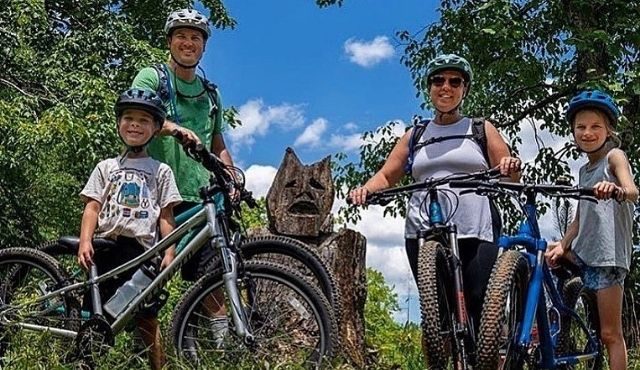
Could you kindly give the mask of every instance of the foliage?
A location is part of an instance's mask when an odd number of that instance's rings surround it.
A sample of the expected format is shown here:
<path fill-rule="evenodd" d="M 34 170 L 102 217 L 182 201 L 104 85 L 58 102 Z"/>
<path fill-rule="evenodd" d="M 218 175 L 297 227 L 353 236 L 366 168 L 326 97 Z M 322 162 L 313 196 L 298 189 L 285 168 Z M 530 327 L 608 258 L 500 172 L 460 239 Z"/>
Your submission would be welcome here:
<path fill-rule="evenodd" d="M 633 126 L 640 118 L 640 67 L 637 62 L 640 55 L 640 37 L 637 31 L 637 20 L 640 15 L 640 7 L 636 2 L 599 0 L 593 1 L 584 0 L 551 2 L 535 0 L 527 1 L 493 0 L 489 1 L 443 0 L 439 9 L 440 19 L 414 35 L 407 30 L 397 34 L 404 47 L 404 55 L 401 59 L 412 75 L 418 97 L 422 92 L 421 80 L 428 60 L 441 53 L 457 53 L 467 57 L 475 70 L 471 94 L 465 101 L 465 113 L 470 116 L 484 116 L 494 122 L 509 139 L 511 146 L 517 153 L 523 142 L 519 134 L 524 124 L 530 125 L 536 130 L 546 129 L 554 134 L 565 136 L 570 133 L 563 117 L 563 108 L 569 97 L 579 90 L 588 87 L 600 87 L 612 92 L 622 107 L 625 118 L 617 126 L 623 140 L 623 148 L 629 156 L 633 168 L 640 168 L 640 140 L 633 130 Z M 525 164 L 524 179 L 532 181 L 547 182 L 569 173 L 566 158 L 576 159 L 579 155 L 569 141 L 560 150 L 547 146 L 537 137 L 539 152 L 534 162 Z M 343 155 L 336 158 L 343 163 L 336 169 L 336 181 L 351 187 L 360 184 L 376 171 L 397 139 L 393 137 L 383 137 L 375 146 L 376 151 L 364 150 L 368 144 L 363 145 L 358 163 L 345 163 Z M 394 203 L 388 207 L 399 213 L 400 204 Z M 549 208 L 549 204 L 542 204 L 543 211 Z M 640 179 L 640 173 L 636 172 L 636 184 Z"/>
<path fill-rule="evenodd" d="M 257 199 L 257 205 L 254 209 L 250 209 L 244 202 L 242 205 L 242 225 L 246 230 L 254 229 L 258 229 L 262 228 L 267 227 L 268 223 L 267 213 L 266 208 L 266 199 L 263 197 Z"/>
<path fill-rule="evenodd" d="M 173 0 L 159 3 L 151 1 L 108 1 L 104 0 L 60 1 L 15 0 L 6 2 L 0 8 L 0 89 L 0 167 L 4 169 L 0 181 L 0 246 L 30 245 L 63 234 L 77 234 L 82 206 L 78 194 L 92 169 L 99 160 L 117 155 L 120 146 L 115 129 L 112 105 L 118 92 L 128 87 L 136 71 L 143 66 L 166 59 L 166 53 L 157 48 L 164 47 L 163 25 L 168 11 L 188 6 L 191 1 Z M 212 11 L 214 23 L 217 27 L 232 27 L 236 24 L 227 14 L 220 0 L 206 0 L 201 3 Z"/>
<path fill-rule="evenodd" d="M 415 369 L 423 367 L 423 363 L 420 344 L 421 335 L 419 326 L 409 322 L 404 325 L 398 323 L 392 318 L 392 313 L 399 310 L 396 293 L 385 283 L 383 274 L 368 267 L 367 272 L 367 300 L 365 306 L 365 333 L 366 345 L 370 353 L 373 354 L 368 367 L 388 369 L 392 368 Z"/>

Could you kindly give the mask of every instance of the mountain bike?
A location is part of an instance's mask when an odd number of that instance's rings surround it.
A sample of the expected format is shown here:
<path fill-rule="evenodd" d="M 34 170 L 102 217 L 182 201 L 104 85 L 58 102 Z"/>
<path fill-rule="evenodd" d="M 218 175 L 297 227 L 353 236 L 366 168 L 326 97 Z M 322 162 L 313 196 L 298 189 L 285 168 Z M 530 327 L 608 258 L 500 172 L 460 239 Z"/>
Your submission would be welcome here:
<path fill-rule="evenodd" d="M 342 310 L 341 303 L 341 295 L 332 270 L 314 249 L 305 243 L 286 236 L 266 235 L 246 238 L 242 236 L 240 241 L 239 252 L 245 260 L 258 259 L 264 261 L 271 261 L 291 267 L 305 277 L 310 284 L 319 288 L 331 304 L 336 320 L 340 319 Z M 76 237 L 64 237 L 57 240 L 46 242 L 35 248 L 50 255 L 59 261 L 67 271 L 71 271 L 71 277 L 80 278 L 84 276 L 84 272 L 76 263 L 78 241 Z M 204 205 L 198 205 L 174 217 L 176 224 L 180 225 L 202 209 Z M 176 252 L 180 253 L 184 248 L 189 240 L 205 225 L 196 225 L 177 245 Z M 206 270 L 211 271 L 223 265 L 220 256 L 215 256 L 208 262 Z M 182 142 L 182 137 L 179 131 L 175 131 L 173 135 L 178 141 Z M 83 311 L 83 317 L 88 317 L 88 313 Z"/>
<path fill-rule="evenodd" d="M 20 350 L 24 344 L 45 338 L 48 350 L 60 357 L 61 362 L 77 360 L 90 364 L 114 343 L 114 336 L 122 331 L 141 309 L 147 306 L 188 259 L 201 248 L 215 248 L 222 263 L 204 275 L 183 294 L 173 313 L 170 338 L 179 356 L 197 366 L 212 364 L 227 366 L 261 366 L 285 363 L 307 368 L 319 368 L 333 356 L 337 332 L 336 324 L 327 299 L 298 273 L 283 265 L 268 261 L 244 261 L 239 250 L 239 233 L 230 231 L 228 210 L 232 208 L 233 201 L 229 195 L 230 186 L 245 189 L 238 173 L 232 177 L 220 160 L 202 147 L 193 148 L 192 154 L 212 175 L 210 184 L 199 191 L 204 205 L 168 235 L 138 257 L 101 275 L 97 274 L 96 265 L 91 267 L 87 281 L 76 282 L 67 276 L 53 257 L 33 248 L 9 248 L 0 250 L 0 357 Z M 122 311 L 112 316 L 104 307 L 98 289 L 99 285 L 129 270 L 149 268 L 153 259 L 195 229 L 196 233 L 168 266 L 153 277 L 148 285 L 137 293 Z M 227 332 L 217 332 L 213 321 L 221 319 L 210 314 L 211 300 L 226 307 Z M 82 319 L 79 295 L 88 290 L 91 298 L 91 315 Z M 115 247 L 112 240 L 94 239 L 94 250 Z M 214 197 L 223 199 L 224 209 L 216 208 Z M 242 192 L 241 199 L 252 204 L 250 194 Z M 223 292 L 223 299 L 219 300 L 217 292 Z"/>
<path fill-rule="evenodd" d="M 417 283 L 420 300 L 423 351 L 428 369 L 447 369 L 450 363 L 456 369 L 469 369 L 471 365 L 471 356 L 475 351 L 475 339 L 472 326 L 467 312 L 457 235 L 457 226 L 449 222 L 457 206 L 453 207 L 450 215 L 443 215 L 442 208 L 437 194 L 456 195 L 452 191 L 441 186 L 455 180 L 482 179 L 497 178 L 500 172 L 494 169 L 462 174 L 454 174 L 440 178 L 431 178 L 421 182 L 375 192 L 368 195 L 366 203 L 385 205 L 398 195 L 424 191 L 428 193 L 423 208 L 429 209 L 425 217 L 429 222 L 429 229 L 420 231 L 418 237 L 419 245 Z"/>
<path fill-rule="evenodd" d="M 459 182 L 450 182 L 451 187 L 473 188 L 476 193 L 491 196 L 508 196 L 517 200 L 523 211 L 524 217 L 515 235 L 503 235 L 497 240 L 501 252 L 492 272 L 485 298 L 478 337 L 478 369 L 542 369 L 571 368 L 576 365 L 589 369 L 600 369 L 602 365 L 602 349 L 597 318 L 597 307 L 593 294 L 583 289 L 579 280 L 554 279 L 544 257 L 548 242 L 541 237 L 536 214 L 536 197 L 540 194 L 550 197 L 562 197 L 593 200 L 593 190 L 565 185 L 543 185 L 488 181 L 477 181 Z"/>

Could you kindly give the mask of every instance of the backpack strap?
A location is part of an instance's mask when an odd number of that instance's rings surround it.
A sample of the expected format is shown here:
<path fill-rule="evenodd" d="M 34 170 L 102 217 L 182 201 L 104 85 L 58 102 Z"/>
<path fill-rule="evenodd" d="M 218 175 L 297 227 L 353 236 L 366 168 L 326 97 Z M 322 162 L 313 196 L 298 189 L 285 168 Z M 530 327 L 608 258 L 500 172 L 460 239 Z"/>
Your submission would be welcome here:
<path fill-rule="evenodd" d="M 218 102 L 218 94 L 217 85 L 198 75 L 206 91 L 210 101 L 211 107 L 209 114 L 209 117 L 212 119 L 217 115 L 220 109 Z"/>
<path fill-rule="evenodd" d="M 167 74 L 165 70 L 165 64 L 159 63 L 151 66 L 155 71 L 159 79 L 159 83 L 157 87 L 155 92 L 160 98 L 163 102 L 167 102 L 170 98 L 169 83 Z"/>
<path fill-rule="evenodd" d="M 489 167 L 491 166 L 488 149 L 488 143 L 486 135 L 485 126 L 485 119 L 482 117 L 473 118 L 472 125 L 472 137 L 475 142 L 479 145 L 482 151 L 484 157 Z"/>
<path fill-rule="evenodd" d="M 155 92 L 164 103 L 169 102 L 173 107 L 175 112 L 177 112 L 175 104 L 172 98 L 173 87 L 168 77 L 168 72 L 164 63 L 159 63 L 151 66 L 156 72 L 158 76 L 159 82 Z M 209 113 L 209 118 L 214 118 L 220 109 L 218 102 L 218 98 L 217 85 L 209 81 L 201 76 L 197 76 L 201 81 L 211 103 L 211 109 Z"/>
<path fill-rule="evenodd" d="M 416 145 L 419 145 L 419 141 L 423 134 L 426 129 L 426 127 L 430 120 L 421 118 L 423 117 L 416 115 L 413 118 L 413 130 L 411 135 L 409 139 L 408 147 L 409 151 L 407 161 L 405 165 L 405 173 L 411 176 L 412 172 L 412 168 L 414 160 L 415 152 L 420 148 L 416 148 Z"/>

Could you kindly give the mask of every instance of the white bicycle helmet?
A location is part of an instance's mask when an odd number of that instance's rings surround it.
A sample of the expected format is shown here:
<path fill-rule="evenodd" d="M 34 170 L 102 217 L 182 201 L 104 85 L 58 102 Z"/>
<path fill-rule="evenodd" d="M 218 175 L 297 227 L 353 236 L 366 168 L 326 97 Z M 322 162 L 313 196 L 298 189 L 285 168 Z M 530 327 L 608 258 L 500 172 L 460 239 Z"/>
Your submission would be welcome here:
<path fill-rule="evenodd" d="M 193 9 L 188 8 L 186 9 L 176 10 L 169 15 L 166 21 L 164 28 L 165 34 L 169 36 L 177 28 L 184 28 L 182 27 L 190 28 L 201 31 L 206 40 L 210 35 L 210 30 L 208 24 L 209 21 L 207 17 Z"/>

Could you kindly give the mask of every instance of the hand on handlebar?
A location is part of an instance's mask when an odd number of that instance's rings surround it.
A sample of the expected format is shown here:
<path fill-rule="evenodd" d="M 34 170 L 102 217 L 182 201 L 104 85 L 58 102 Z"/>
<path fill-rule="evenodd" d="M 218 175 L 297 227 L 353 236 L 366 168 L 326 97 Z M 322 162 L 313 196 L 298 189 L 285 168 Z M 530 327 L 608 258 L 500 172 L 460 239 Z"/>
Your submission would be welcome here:
<path fill-rule="evenodd" d="M 610 199 L 612 198 L 623 202 L 625 195 L 624 189 L 614 183 L 606 181 L 601 181 L 594 185 L 593 189 L 595 197 L 599 199 Z"/>
<path fill-rule="evenodd" d="M 367 201 L 367 197 L 369 193 L 368 189 L 366 187 L 362 186 L 350 191 L 349 195 L 347 199 L 347 203 L 355 205 L 362 205 L 366 203 Z"/>
<path fill-rule="evenodd" d="M 518 157 L 513 157 L 507 156 L 509 157 L 503 157 L 500 161 L 499 165 L 496 167 L 499 169 L 502 176 L 508 176 L 515 173 L 519 173 L 521 169 L 521 161 Z"/>
<path fill-rule="evenodd" d="M 173 131 L 172 135 L 178 139 L 183 146 L 194 146 L 202 144 L 199 138 L 193 131 L 183 127 L 177 126 Z"/>

